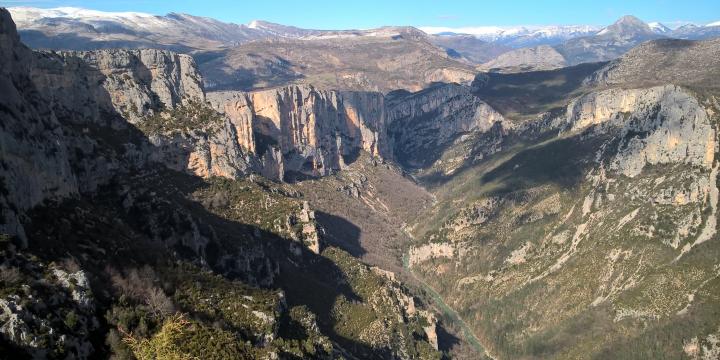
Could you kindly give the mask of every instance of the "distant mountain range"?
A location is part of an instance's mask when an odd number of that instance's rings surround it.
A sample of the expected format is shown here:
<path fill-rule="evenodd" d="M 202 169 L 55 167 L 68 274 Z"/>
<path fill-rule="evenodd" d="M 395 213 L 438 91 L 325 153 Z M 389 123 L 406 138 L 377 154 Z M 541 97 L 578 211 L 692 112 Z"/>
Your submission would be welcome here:
<path fill-rule="evenodd" d="M 133 37 L 141 37 L 146 41 L 178 46 L 176 42 L 183 40 L 193 47 L 211 47 L 221 45 L 235 45 L 255 40 L 270 38 L 303 38 L 307 39 L 367 36 L 382 34 L 384 29 L 393 29 L 393 27 L 365 30 L 320 30 L 306 29 L 258 20 L 245 24 L 226 23 L 210 18 L 177 13 L 172 13 L 162 16 L 136 12 L 107 12 L 71 7 L 46 9 L 27 7 L 11 7 L 10 11 L 23 37 L 28 40 L 42 43 L 42 35 L 64 35 L 66 41 L 72 33 L 78 38 L 88 38 L 94 42 L 121 43 L 131 41 Z M 509 27 L 487 26 L 453 28 L 449 27 L 418 27 L 425 33 L 442 37 L 461 35 L 471 35 L 482 41 L 512 48 L 558 44 L 571 39 L 601 34 L 606 29 L 593 25 L 550 25 L 546 26 L 517 26 Z M 673 30 L 659 22 L 646 23 L 653 33 L 682 39 L 702 39 L 720 35 L 720 21 L 702 25 L 686 25 Z M 59 41 L 55 39 L 46 41 Z"/>
<path fill-rule="evenodd" d="M 49 9 L 15 7 L 9 9 L 17 23 L 19 34 L 24 42 L 34 48 L 60 50 L 87 50 L 107 48 L 162 48 L 192 54 L 205 73 L 207 87 L 254 89 L 274 86 L 288 81 L 313 83 L 339 89 L 391 90 L 395 88 L 418 89 L 433 81 L 464 81 L 472 77 L 473 71 L 516 72 L 553 69 L 582 63 L 613 60 L 644 41 L 660 38 L 706 39 L 720 36 L 720 22 L 703 25 L 686 25 L 673 29 L 658 22 L 647 23 L 633 16 L 626 16 L 604 28 L 589 25 L 497 27 L 493 26 L 459 28 L 439 27 L 385 27 L 361 30 L 314 30 L 257 20 L 246 24 L 225 23 L 211 18 L 175 13 L 162 16 L 133 12 L 105 12 L 69 7 Z M 401 69 L 409 70 L 413 74 L 396 79 Z"/>
<path fill-rule="evenodd" d="M 506 27 L 487 26 L 477 27 L 452 28 L 444 27 L 420 27 L 420 29 L 430 34 L 445 35 L 455 35 L 464 34 L 471 35 L 483 41 L 500 44 L 511 47 L 522 47 L 540 45 L 556 44 L 569 39 L 577 37 L 591 35 L 599 31 L 601 27 L 585 25 L 573 25 L 569 26 L 528 26 Z"/>
<path fill-rule="evenodd" d="M 650 40 L 666 38 L 691 39 L 705 39 L 720 36 L 720 26 L 713 25 L 699 26 L 685 26 L 673 30 L 659 23 L 646 23 L 633 16 L 624 16 L 614 23 L 593 33 L 583 36 L 574 37 L 555 44 L 543 44 L 533 47 L 523 47 L 509 51 L 490 61 L 480 65 L 480 70 L 500 72 L 517 72 L 537 70 L 545 70 L 591 62 L 614 60 L 636 46 Z"/>
<path fill-rule="evenodd" d="M 575 38 L 596 35 L 607 28 L 591 25 L 548 25 L 546 26 L 511 26 L 507 27 L 491 26 L 465 27 L 454 28 L 448 27 L 418 27 L 425 32 L 434 35 L 471 35 L 481 40 L 517 48 L 522 47 L 542 45 L 554 45 Z M 702 39 L 720 35 L 720 21 L 702 25 L 689 24 L 673 29 L 660 22 L 652 22 L 646 23 L 653 33 L 677 38 Z"/>

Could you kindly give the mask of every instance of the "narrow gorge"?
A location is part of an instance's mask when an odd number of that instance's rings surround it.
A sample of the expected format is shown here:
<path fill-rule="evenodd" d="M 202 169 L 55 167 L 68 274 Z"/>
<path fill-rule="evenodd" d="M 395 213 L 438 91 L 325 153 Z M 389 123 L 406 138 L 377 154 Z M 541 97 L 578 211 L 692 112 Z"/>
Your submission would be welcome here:
<path fill-rule="evenodd" d="M 603 29 L 553 43 L 503 49 L 464 34 L 462 44 L 503 53 L 475 64 L 449 47 L 455 34 L 431 35 L 410 27 L 333 31 L 303 29 L 263 22 L 242 26 L 181 14 L 154 16 L 122 13 L 112 19 L 150 19 L 165 31 L 175 26 L 203 26 L 182 42 L 160 31 L 140 37 L 126 30 L 108 33 L 100 24 L 93 28 L 99 38 L 67 47 L 30 49 L 23 43 L 60 44 L 41 36 L 27 9 L 0 12 L 0 357 L 70 359 L 230 359 L 615 359 L 662 358 L 713 359 L 720 356 L 720 243 L 717 230 L 720 104 L 718 40 L 669 40 L 635 17 L 625 17 Z M 77 13 L 72 21 L 59 17 L 44 21 L 72 29 L 83 24 Z M 14 13 L 22 14 L 17 23 L 35 26 L 18 32 Z"/>

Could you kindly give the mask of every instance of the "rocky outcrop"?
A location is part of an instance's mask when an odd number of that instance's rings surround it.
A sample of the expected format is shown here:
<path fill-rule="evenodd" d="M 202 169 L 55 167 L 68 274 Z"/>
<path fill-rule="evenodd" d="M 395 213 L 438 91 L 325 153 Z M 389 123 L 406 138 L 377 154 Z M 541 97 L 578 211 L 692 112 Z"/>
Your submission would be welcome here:
<path fill-rule="evenodd" d="M 235 178 L 248 173 L 251 160 L 246 155 L 237 140 L 239 129 L 230 119 L 224 118 L 206 105 L 202 79 L 191 57 L 167 51 L 145 49 L 141 50 L 103 50 L 84 52 L 40 53 L 33 71 L 33 80 L 52 102 L 54 111 L 78 125 L 97 124 L 121 128 L 130 123 L 144 131 L 150 142 L 139 149 L 140 159 L 160 162 L 171 168 L 204 177 L 217 176 Z"/>
<path fill-rule="evenodd" d="M 305 201 L 298 215 L 292 219 L 292 222 L 300 228 L 299 236 L 296 236 L 297 240 L 302 242 L 304 246 L 314 253 L 319 255 L 321 252 L 321 234 L 323 230 L 316 221 L 315 212 L 311 210 L 307 201 Z"/>
<path fill-rule="evenodd" d="M 610 164 L 611 168 L 631 177 L 639 174 L 646 164 L 684 163 L 711 169 L 717 148 L 716 133 L 711 124 L 710 117 L 705 109 L 693 95 L 679 87 L 668 85 L 650 88 L 628 90 L 614 89 L 591 93 L 574 100 L 568 105 L 565 117 L 558 120 L 566 123 L 570 131 L 579 131 L 594 125 L 599 126 L 598 132 L 619 131 L 622 138 L 619 150 Z"/>
<path fill-rule="evenodd" d="M 7 342 L 23 348 L 34 358 L 48 358 L 60 352 L 53 349 L 61 349 L 64 355 L 77 359 L 88 359 L 96 349 L 86 335 L 100 327 L 96 313 L 97 309 L 86 271 L 81 269 L 68 270 L 54 264 L 47 266 L 27 263 L 24 257 L 10 254 L 9 259 L 5 258 L 0 268 L 3 274 L 5 289 L 11 290 L 0 298 L 0 334 Z M 49 314 L 63 314 L 64 324 L 52 321 Z M 7 277 L 8 270 L 17 272 L 15 276 Z M 44 288 L 36 288 L 41 278 Z M 22 290 L 17 292 L 18 284 Z M 62 265 L 70 263 L 66 260 Z"/>
<path fill-rule="evenodd" d="M 173 109 L 192 100 L 204 102 L 204 94 L 201 77 L 191 57 L 167 51 L 150 49 L 134 50 L 111 49 L 82 52 L 39 53 L 37 62 L 33 70 L 33 80 L 60 108 L 92 110 L 87 108 L 86 96 L 90 96 L 101 110 L 107 112 L 116 112 L 132 123 L 138 123 L 145 117 L 163 109 Z"/>
<path fill-rule="evenodd" d="M 189 100 L 204 101 L 204 95 L 202 79 L 191 56 L 166 51 L 149 49 L 139 50 L 109 50 L 72 53 L 107 77 L 104 86 L 111 96 L 116 110 L 120 112 L 133 110 L 133 104 L 142 115 L 149 109 L 153 109 L 157 106 L 164 108 L 174 108 L 181 104 L 186 104 Z M 140 101 L 143 96 L 131 88 L 139 86 L 146 94 L 150 94 L 152 102 Z"/>
<path fill-rule="evenodd" d="M 216 122 L 202 127 L 185 131 L 173 131 L 149 136 L 150 141 L 154 147 L 152 150 L 151 159 L 177 171 L 184 171 L 205 178 L 216 176 L 233 179 L 249 174 L 256 163 L 255 159 L 244 151 L 237 141 L 236 130 L 232 123 L 219 114 Z"/>
<path fill-rule="evenodd" d="M 462 134 L 475 131 L 486 132 L 498 123 L 504 124 L 502 115 L 470 92 L 470 88 L 463 86 L 452 84 L 433 87 L 413 94 L 403 93 L 397 93 L 388 97 L 388 115 L 389 133 L 393 141 L 395 158 L 405 165 L 413 167 L 428 165 L 441 153 L 442 149 Z"/>
<path fill-rule="evenodd" d="M 408 256 L 408 266 L 412 267 L 412 266 L 423 262 L 430 259 L 439 258 L 453 258 L 455 253 L 455 249 L 452 244 L 446 243 L 431 243 L 410 249 Z"/>
<path fill-rule="evenodd" d="M 423 317 L 427 325 L 423 326 L 423 330 L 429 342 L 433 349 L 438 350 L 437 321 L 434 314 L 426 310 L 422 310 L 419 312 L 419 316 Z"/>

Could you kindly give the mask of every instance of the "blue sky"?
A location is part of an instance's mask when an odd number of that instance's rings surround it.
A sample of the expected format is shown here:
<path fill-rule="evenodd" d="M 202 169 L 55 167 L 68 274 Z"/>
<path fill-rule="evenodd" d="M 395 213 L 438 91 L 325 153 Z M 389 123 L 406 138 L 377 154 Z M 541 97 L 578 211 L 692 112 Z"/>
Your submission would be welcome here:
<path fill-rule="evenodd" d="M 720 0 L 604 0 L 600 1 L 518 0 L 393 0 L 306 0 L 302 1 L 268 0 L 207 0 L 201 1 L 175 0 L 0 0 L 0 6 L 23 6 L 46 7 L 71 6 L 108 11 L 137 11 L 163 15 L 169 12 L 180 12 L 216 18 L 227 22 L 244 23 L 257 19 L 308 28 L 329 29 L 365 28 L 387 25 L 440 26 L 452 27 L 494 25 L 502 26 L 513 25 L 578 24 L 605 25 L 626 14 L 632 14 L 646 21 L 659 21 L 669 23 L 676 21 L 687 21 L 702 24 L 720 20 Z"/>

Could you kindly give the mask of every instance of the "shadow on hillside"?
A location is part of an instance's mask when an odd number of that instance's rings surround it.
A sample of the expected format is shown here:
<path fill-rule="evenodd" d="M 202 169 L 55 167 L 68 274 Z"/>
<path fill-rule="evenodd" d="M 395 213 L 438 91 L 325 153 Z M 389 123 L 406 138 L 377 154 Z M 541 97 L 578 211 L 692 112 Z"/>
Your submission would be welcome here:
<path fill-rule="evenodd" d="M 113 293 L 109 279 L 105 279 L 105 267 L 110 266 L 120 269 L 139 268 L 145 265 L 157 266 L 173 259 L 184 259 L 202 267 L 207 266 L 231 280 L 238 280 L 257 286 L 266 283 L 262 280 L 274 276 L 273 285 L 283 290 L 289 306 L 305 305 L 317 315 L 321 330 L 348 350 L 362 358 L 370 358 L 379 351 L 353 339 L 347 339 L 335 333 L 331 310 L 337 298 L 344 295 L 351 302 L 362 301 L 353 291 L 343 273 L 330 259 L 313 253 L 301 247 L 301 256 L 293 255 L 289 248 L 291 241 L 252 225 L 232 221 L 209 212 L 200 204 L 188 199 L 192 192 L 206 185 L 202 180 L 192 176 L 163 169 L 152 174 L 138 173 L 131 182 L 121 181 L 104 187 L 94 196 L 68 200 L 55 205 L 36 209 L 30 214 L 31 222 L 27 226 L 31 253 L 48 262 L 59 262 L 69 257 L 77 259 L 83 269 L 96 276 L 92 289 L 101 298 L 97 313 L 100 319 L 115 300 L 101 295 Z M 172 239 L 181 238 L 194 226 L 182 217 L 187 213 L 201 236 L 210 238 L 208 243 L 196 253 L 191 243 L 176 242 Z M 128 187 L 141 190 L 142 194 L 134 197 L 135 204 L 127 209 L 122 208 L 125 198 L 118 196 L 118 188 Z M 234 267 L 226 256 L 248 262 L 249 272 Z M 104 333 L 97 333 L 94 344 L 97 349 L 104 349 Z"/>
<path fill-rule="evenodd" d="M 319 224 L 327 231 L 325 239 L 330 244 L 346 251 L 355 257 L 359 258 L 366 254 L 366 250 L 362 246 L 360 242 L 360 228 L 351 222 L 344 218 L 320 211 L 316 211 L 316 218 Z"/>
<path fill-rule="evenodd" d="M 481 184 L 494 182 L 500 185 L 494 192 L 498 193 L 509 192 L 519 188 L 526 188 L 551 183 L 563 188 L 573 188 L 581 182 L 586 172 L 593 164 L 593 156 L 605 139 L 601 137 L 590 138 L 580 135 L 558 139 L 523 149 L 506 161 L 484 174 L 480 179 Z"/>
<path fill-rule="evenodd" d="M 576 187 L 582 180 L 586 173 L 594 164 L 595 155 L 601 145 L 608 140 L 607 136 L 591 135 L 593 131 L 591 127 L 582 133 L 563 138 L 557 138 L 557 130 L 528 136 L 513 136 L 502 138 L 502 151 L 489 156 L 480 161 L 474 161 L 474 152 L 451 174 L 444 174 L 437 172 L 430 173 L 420 178 L 421 182 L 430 187 L 438 187 L 455 182 L 455 186 L 467 186 L 471 184 L 474 189 L 490 189 L 491 194 L 500 194 L 531 187 L 547 184 L 552 184 L 569 189 Z"/>
<path fill-rule="evenodd" d="M 442 157 L 445 152 L 453 146 L 458 139 L 473 133 L 470 132 L 460 132 L 451 136 L 444 136 L 438 122 L 446 122 L 450 125 L 444 125 L 451 129 L 458 126 L 459 118 L 476 116 L 474 107 L 468 106 L 461 108 L 453 104 L 452 115 L 446 113 L 447 109 L 441 107 L 418 116 L 404 115 L 392 122 L 386 130 L 394 145 L 392 149 L 395 160 L 406 169 L 422 169 L 430 166 Z M 415 98 L 424 96 L 443 87 L 460 87 L 460 85 L 440 82 L 433 82 L 428 87 L 416 92 L 410 92 L 406 90 L 396 90 L 386 94 L 386 103 L 390 109 L 399 104 L 416 102 Z M 489 130 L 487 134 L 494 134 L 503 129 L 497 124 Z"/>
<path fill-rule="evenodd" d="M 606 62 L 582 64 L 554 70 L 513 73 L 489 73 L 478 75 L 472 85 L 475 94 L 505 116 L 514 113 L 524 116 L 529 116 L 561 107 L 565 101 L 583 87 L 583 80 L 606 64 Z"/>
<path fill-rule="evenodd" d="M 180 258 L 202 267 L 208 267 L 230 280 L 237 280 L 256 286 L 276 286 L 283 290 L 288 306 L 305 305 L 317 315 L 321 330 L 348 350 L 361 357 L 377 354 L 377 350 L 355 340 L 345 338 L 335 333 L 331 310 L 337 298 L 344 295 L 351 302 L 363 301 L 351 288 L 341 269 L 331 259 L 312 253 L 301 246 L 301 255 L 297 256 L 290 251 L 290 240 L 252 225 L 232 221 L 209 212 L 200 204 L 189 199 L 192 192 L 207 185 L 202 180 L 192 176 L 168 170 L 162 170 L 150 174 L 138 172 L 132 181 L 115 182 L 103 187 L 92 197 L 85 196 L 33 210 L 30 214 L 31 222 L 26 226 L 31 252 L 42 260 L 59 262 L 69 257 L 77 259 L 82 268 L 95 276 L 92 287 L 100 299 L 97 315 L 101 319 L 115 300 L 106 295 L 113 293 L 105 270 L 108 265 L 118 269 L 139 268 L 144 265 L 159 266 Z M 192 244 L 174 240 L 186 236 L 195 226 L 200 236 L 209 238 L 209 242 L 197 252 Z M 136 188 L 142 192 L 134 197 L 135 204 L 126 209 L 122 205 L 126 198 L 118 195 L 118 188 Z M 100 331 L 96 336 L 94 345 L 98 349 L 104 349 L 104 334 Z M 236 267 L 230 259 L 248 263 L 249 270 Z M 274 277 L 272 285 L 263 280 Z"/>
<path fill-rule="evenodd" d="M 460 339 L 446 330 L 444 326 L 437 326 L 438 349 L 445 354 L 450 353 L 454 347 L 459 346 L 461 343 Z"/>
<path fill-rule="evenodd" d="M 351 288 L 341 269 L 327 257 L 314 254 L 301 245 L 299 256 L 289 249 L 291 241 L 252 224 L 241 223 L 215 214 L 193 199 L 193 193 L 209 185 L 202 178 L 168 169 L 151 161 L 152 155 L 129 151 L 133 148 L 152 149 L 149 153 L 157 151 L 142 132 L 116 112 L 106 109 L 98 119 L 83 118 L 66 111 L 58 111 L 67 145 L 77 178 L 99 180 L 105 184 L 90 192 L 58 202 L 49 202 L 30 211 L 25 224 L 29 245 L 28 252 L 47 262 L 73 258 L 92 276 L 91 284 L 98 303 L 96 314 L 102 325 L 90 337 L 96 350 L 107 351 L 103 329 L 108 330 L 104 314 L 115 301 L 106 268 L 112 266 L 120 269 L 169 263 L 182 259 L 213 270 L 231 280 L 240 280 L 256 286 L 279 286 L 284 292 L 289 305 L 306 305 L 317 315 L 320 328 L 334 340 L 361 358 L 386 357 L 390 356 L 355 340 L 343 337 L 334 331 L 331 309 L 337 297 L 344 296 L 353 302 L 362 300 Z M 120 166 L 111 175 L 79 164 L 104 163 L 107 159 L 115 159 Z M 96 142 L 89 153 L 79 149 L 71 139 L 87 137 Z M 99 84 L 93 101 L 99 104 L 109 104 L 110 95 Z M 88 66 L 84 71 L 101 84 L 104 76 Z M 352 229 L 334 237 L 349 236 L 357 240 L 357 230 L 353 233 L 351 224 L 338 224 Z M 248 270 L 237 264 L 247 264 Z"/>
<path fill-rule="evenodd" d="M 4 356 L 8 356 L 12 355 L 12 357 L 8 357 L 8 359 L 21 360 L 33 360 L 33 357 L 29 355 L 30 351 L 33 350 L 29 347 L 20 347 L 14 344 L 7 340 L 4 336 L 0 336 L 0 354 L 3 354 Z"/>

